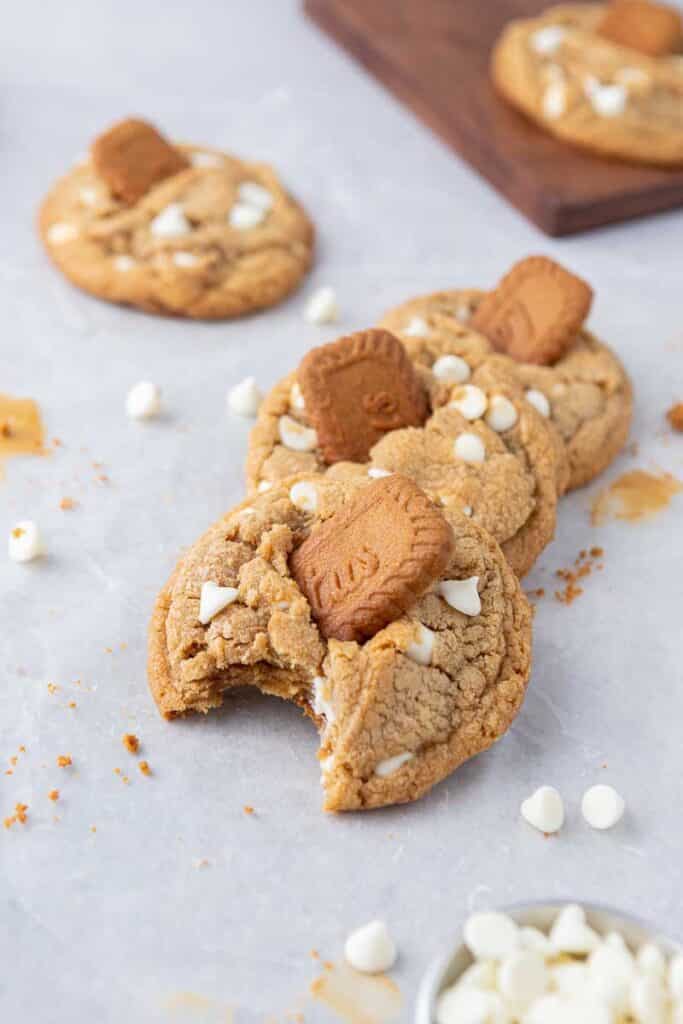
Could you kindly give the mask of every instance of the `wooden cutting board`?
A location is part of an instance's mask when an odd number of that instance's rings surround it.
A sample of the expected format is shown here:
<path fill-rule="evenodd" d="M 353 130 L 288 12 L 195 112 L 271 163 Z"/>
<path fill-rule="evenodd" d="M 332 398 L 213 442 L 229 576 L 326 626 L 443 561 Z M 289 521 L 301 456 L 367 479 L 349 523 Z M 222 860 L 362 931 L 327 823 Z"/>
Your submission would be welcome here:
<path fill-rule="evenodd" d="M 624 164 L 594 157 L 554 140 L 498 98 L 489 82 L 488 61 L 492 43 L 510 18 L 533 15 L 551 4 L 549 0 L 319 0 L 303 0 L 309 16 L 344 47 L 511 202 L 549 235 L 562 236 L 683 205 L 683 170 L 670 171 Z"/>

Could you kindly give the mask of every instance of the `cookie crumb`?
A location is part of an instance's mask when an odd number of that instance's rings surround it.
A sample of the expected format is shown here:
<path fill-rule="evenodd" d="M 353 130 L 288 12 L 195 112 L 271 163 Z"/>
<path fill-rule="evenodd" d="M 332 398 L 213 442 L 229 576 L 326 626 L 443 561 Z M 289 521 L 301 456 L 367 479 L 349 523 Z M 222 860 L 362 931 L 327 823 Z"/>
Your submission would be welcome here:
<path fill-rule="evenodd" d="M 678 432 L 683 432 L 683 402 L 678 402 L 671 407 L 666 414 L 667 419 L 674 430 Z"/>
<path fill-rule="evenodd" d="M 28 805 L 23 803 L 17 803 L 15 806 L 15 810 L 14 814 L 5 818 L 3 823 L 5 828 L 8 829 L 12 828 L 14 824 L 18 822 L 22 825 L 26 823 L 28 817 L 26 812 L 28 811 Z"/>
<path fill-rule="evenodd" d="M 59 688 L 57 685 L 51 682 L 48 682 L 47 685 L 48 694 L 53 695 L 58 692 Z"/>
<path fill-rule="evenodd" d="M 62 510 L 70 510 L 74 508 L 76 504 L 75 499 L 65 496 L 60 500 L 59 507 Z"/>
<path fill-rule="evenodd" d="M 73 765 L 71 754 L 67 754 L 65 755 L 59 755 L 56 760 L 56 763 L 59 768 L 65 768 Z"/>
<path fill-rule="evenodd" d="M 136 735 L 127 733 L 123 735 L 122 740 L 124 747 L 132 754 L 137 754 L 139 750 L 140 745 L 138 737 Z"/>
<path fill-rule="evenodd" d="M 255 811 L 254 807 L 250 805 L 246 804 L 248 805 L 244 805 L 243 810 L 246 815 L 254 815 Z"/>
<path fill-rule="evenodd" d="M 77 703 L 73 700 L 68 703 L 68 708 L 73 709 L 77 708 Z"/>
<path fill-rule="evenodd" d="M 150 766 L 146 760 L 141 760 L 138 764 L 139 769 L 142 774 L 146 776 L 150 776 L 152 774 Z"/>
<path fill-rule="evenodd" d="M 90 832 L 92 833 L 96 833 L 97 829 L 97 827 L 93 825 L 91 825 L 90 828 Z"/>
<path fill-rule="evenodd" d="M 603 563 L 598 563 L 597 559 L 603 558 L 605 549 L 595 546 L 589 550 L 581 549 L 571 568 L 563 568 L 556 570 L 555 575 L 566 583 L 562 590 L 557 590 L 554 595 L 555 599 L 561 603 L 568 606 L 584 593 L 583 587 L 579 586 L 578 582 L 586 578 L 595 570 L 601 571 L 604 567 Z"/>
<path fill-rule="evenodd" d="M 51 801 L 55 802 L 59 800 L 59 790 L 53 789 L 48 793 L 48 797 Z"/>

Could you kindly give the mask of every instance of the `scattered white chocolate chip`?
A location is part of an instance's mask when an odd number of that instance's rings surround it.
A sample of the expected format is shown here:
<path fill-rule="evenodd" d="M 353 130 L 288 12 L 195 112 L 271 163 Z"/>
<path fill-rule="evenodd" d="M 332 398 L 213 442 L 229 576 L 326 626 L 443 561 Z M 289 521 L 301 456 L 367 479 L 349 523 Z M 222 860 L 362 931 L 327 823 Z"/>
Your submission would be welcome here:
<path fill-rule="evenodd" d="M 480 576 L 473 576 L 464 580 L 449 580 L 441 581 L 436 588 L 438 592 L 452 608 L 470 617 L 479 615 L 481 610 L 481 600 L 477 589 Z"/>
<path fill-rule="evenodd" d="M 421 623 L 416 623 L 416 637 L 408 646 L 405 651 L 406 656 L 420 665 L 427 666 L 431 664 L 434 644 L 434 632 L 430 629 Z"/>
<path fill-rule="evenodd" d="M 563 26 L 557 25 L 547 25 L 536 31 L 530 36 L 530 43 L 533 50 L 540 55 L 545 56 L 554 54 L 558 49 L 562 43 L 566 35 L 566 30 Z"/>
<path fill-rule="evenodd" d="M 414 758 L 413 752 L 404 752 L 381 761 L 375 766 L 375 774 L 382 778 L 390 776 L 400 769 L 403 765 Z"/>
<path fill-rule="evenodd" d="M 312 708 L 315 714 L 319 717 L 324 718 L 328 725 L 333 723 L 335 719 L 335 715 L 331 700 L 332 700 L 330 682 L 323 677 L 317 676 L 313 680 L 312 686 L 313 694 Z"/>
<path fill-rule="evenodd" d="M 486 452 L 484 444 L 480 438 L 476 434 L 465 432 L 456 439 L 453 446 L 455 456 L 469 463 L 480 463 L 485 460 Z"/>
<path fill-rule="evenodd" d="M 498 988 L 503 998 L 510 1004 L 525 1008 L 545 992 L 548 982 L 548 973 L 544 958 L 541 954 L 527 950 L 520 950 L 512 953 L 503 959 L 499 967 L 498 980 Z"/>
<path fill-rule="evenodd" d="M 238 593 L 237 588 L 220 586 L 213 581 L 207 581 L 202 586 L 198 619 L 200 623 L 206 625 L 221 611 L 236 600 Z"/>
<path fill-rule="evenodd" d="M 532 795 L 522 802 L 520 810 L 523 818 L 533 827 L 546 834 L 556 833 L 560 830 L 564 822 L 564 805 L 560 793 L 553 787 L 545 785 L 538 788 Z"/>
<path fill-rule="evenodd" d="M 47 240 L 52 244 L 60 245 L 75 240 L 79 234 L 77 227 L 73 224 L 65 222 L 55 222 L 47 230 Z"/>
<path fill-rule="evenodd" d="M 576 955 L 586 955 L 592 952 L 599 944 L 599 935 L 586 923 L 586 916 L 583 908 L 575 904 L 569 904 L 562 909 L 555 920 L 549 934 L 550 941 L 558 952 Z"/>
<path fill-rule="evenodd" d="M 240 183 L 237 190 L 240 201 L 264 211 L 268 211 L 272 208 L 274 200 L 270 191 L 258 183 L 251 181 L 247 181 Z"/>
<path fill-rule="evenodd" d="M 618 116 L 624 112 L 628 96 L 627 90 L 623 85 L 615 84 L 605 84 L 591 81 L 586 84 L 587 95 L 594 110 L 601 116 L 610 118 Z"/>
<path fill-rule="evenodd" d="M 223 158 L 219 154 L 203 151 L 195 151 L 190 154 L 190 160 L 193 166 L 198 167 L 219 167 L 223 165 Z"/>
<path fill-rule="evenodd" d="M 230 411 L 242 417 L 255 417 L 257 413 L 263 397 L 261 392 L 257 385 L 253 376 L 248 376 L 229 390 L 227 398 Z"/>
<path fill-rule="evenodd" d="M 315 291 L 308 300 L 304 309 L 304 318 L 310 323 L 321 325 L 334 322 L 338 319 L 339 313 L 335 292 L 331 287 L 325 286 Z"/>
<path fill-rule="evenodd" d="M 113 262 L 114 268 L 119 272 L 128 272 L 136 266 L 136 261 L 131 257 L 125 254 L 120 254 L 114 257 Z"/>
<path fill-rule="evenodd" d="M 430 332 L 429 326 L 427 322 L 423 317 L 415 315 L 409 321 L 402 331 L 405 336 L 412 337 L 421 337 L 425 338 L 429 336 Z"/>
<path fill-rule="evenodd" d="M 450 382 L 462 384 L 468 380 L 471 374 L 470 368 L 467 362 L 459 356 L 453 354 L 449 354 L 440 357 L 435 361 L 432 367 L 432 371 L 437 378 Z"/>
<path fill-rule="evenodd" d="M 185 251 L 177 251 L 172 254 L 172 260 L 175 265 L 182 268 L 187 268 L 196 266 L 198 262 L 197 256 L 193 253 Z"/>
<path fill-rule="evenodd" d="M 174 202 L 163 208 L 150 223 L 150 233 L 156 237 L 167 238 L 180 236 L 190 233 L 191 226 L 185 215 L 181 203 Z"/>
<path fill-rule="evenodd" d="M 384 922 L 377 920 L 370 922 L 354 931 L 347 937 L 344 949 L 345 958 L 351 967 L 360 972 L 372 974 L 379 973 L 389 970 L 395 963 L 397 956 L 396 946 Z"/>
<path fill-rule="evenodd" d="M 494 911 L 476 912 L 468 917 L 464 927 L 464 943 L 476 959 L 501 959 L 517 951 L 520 943 L 518 926 L 507 914 Z"/>
<path fill-rule="evenodd" d="M 290 500 L 296 507 L 305 512 L 313 513 L 317 510 L 318 502 L 318 494 L 314 485 L 308 481 L 299 481 L 292 486 L 289 493 Z"/>
<path fill-rule="evenodd" d="M 449 405 L 457 409 L 467 420 L 472 421 L 482 417 L 487 408 L 488 402 L 486 394 L 479 388 L 473 385 L 465 384 L 454 391 Z"/>
<path fill-rule="evenodd" d="M 28 562 L 44 554 L 44 546 L 41 534 L 36 523 L 30 520 L 21 520 L 10 530 L 8 541 L 8 554 L 10 559 L 18 563 Z"/>
<path fill-rule="evenodd" d="M 149 381 L 140 381 L 129 390 L 126 399 L 126 414 L 133 419 L 147 419 L 152 418 L 159 414 L 161 407 L 161 396 L 160 389 L 153 383 Z"/>
<path fill-rule="evenodd" d="M 233 227 L 239 230 L 250 230 L 257 226 L 265 219 L 267 211 L 261 207 L 244 202 L 238 201 L 233 204 L 228 215 L 229 224 Z"/>
<path fill-rule="evenodd" d="M 565 82 L 560 80 L 550 81 L 543 94 L 542 105 L 542 111 L 545 118 L 549 120 L 553 120 L 557 119 L 563 115 L 567 108 L 567 88 Z"/>
<path fill-rule="evenodd" d="M 302 451 L 313 451 L 317 445 L 317 434 L 315 430 L 304 426 L 288 415 L 283 415 L 279 418 L 278 427 L 279 436 L 283 445 L 291 450 Z"/>
<path fill-rule="evenodd" d="M 392 472 L 387 470 L 380 467 L 370 467 L 367 472 L 368 477 L 374 479 L 378 479 L 393 475 Z"/>
<path fill-rule="evenodd" d="M 613 787 L 603 784 L 599 784 L 589 788 L 584 794 L 582 800 L 582 814 L 589 825 L 595 829 L 604 830 L 611 828 L 622 818 L 625 808 L 625 803 L 622 797 Z"/>
<path fill-rule="evenodd" d="M 297 411 L 303 411 L 305 408 L 305 402 L 298 380 L 293 382 L 290 392 L 290 406 Z"/>
<path fill-rule="evenodd" d="M 518 415 L 516 408 L 512 401 L 505 396 L 501 395 L 495 395 L 491 397 L 488 410 L 486 414 L 486 423 L 495 431 L 501 433 L 510 429 L 517 423 Z"/>
<path fill-rule="evenodd" d="M 528 389 L 525 393 L 525 399 L 542 415 L 547 418 L 550 416 L 551 409 L 548 399 L 544 393 L 536 389 Z"/>

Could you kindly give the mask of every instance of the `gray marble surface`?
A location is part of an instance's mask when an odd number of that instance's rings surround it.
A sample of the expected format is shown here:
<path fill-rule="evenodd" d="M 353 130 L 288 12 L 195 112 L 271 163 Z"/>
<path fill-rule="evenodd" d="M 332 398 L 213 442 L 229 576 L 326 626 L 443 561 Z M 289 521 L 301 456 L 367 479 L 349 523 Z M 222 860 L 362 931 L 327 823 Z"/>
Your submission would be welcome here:
<path fill-rule="evenodd" d="M 683 497 L 651 522 L 590 527 L 589 510 L 596 486 L 564 500 L 554 541 L 527 584 L 554 590 L 553 572 L 593 543 L 605 547 L 605 571 L 586 580 L 585 594 L 569 609 L 547 597 L 537 608 L 533 681 L 521 716 L 497 748 L 467 765 L 416 806 L 360 816 L 325 817 L 321 812 L 315 734 L 295 710 L 271 699 L 240 697 L 212 717 L 169 725 L 159 719 L 145 686 L 145 633 L 152 600 L 182 548 L 240 496 L 248 424 L 226 414 L 225 391 L 249 372 L 267 388 L 313 344 L 333 338 L 338 328 L 313 328 L 301 318 L 305 295 L 318 284 L 334 285 L 343 311 L 339 331 L 360 328 L 407 295 L 452 284 L 489 285 L 519 256 L 538 251 L 558 257 L 590 279 L 598 293 L 591 324 L 618 348 L 635 380 L 637 457 L 624 455 L 607 478 L 637 465 L 683 475 L 683 443 L 665 435 L 663 412 L 683 391 L 681 212 L 560 242 L 546 240 L 303 19 L 291 0 L 43 4 L 27 0 L 3 19 L 1 158 L 4 206 L 0 275 L 2 391 L 39 400 L 50 436 L 64 441 L 50 458 L 11 461 L 0 487 L 0 534 L 4 537 L 17 518 L 35 518 L 45 533 L 48 556 L 26 567 L 0 559 L 0 755 L 7 760 L 22 743 L 28 748 L 11 775 L 0 774 L 3 816 L 20 800 L 30 805 L 30 823 L 0 834 L 0 1017 L 40 1023 L 215 1020 L 262 1021 L 305 1006 L 306 1021 L 327 1021 L 327 1010 L 301 1001 L 316 969 L 309 950 L 337 959 L 347 930 L 377 914 L 387 919 L 402 951 L 395 976 L 404 994 L 406 1022 L 422 970 L 457 930 L 468 908 L 543 896 L 594 899 L 642 913 L 680 936 L 683 932 L 681 780 L 681 574 Z M 151 116 L 172 136 L 211 143 L 276 163 L 321 228 L 318 264 L 303 291 L 275 311 L 242 322 L 210 325 L 166 321 L 110 307 L 75 292 L 50 268 L 34 237 L 33 221 L 39 197 L 104 125 L 130 111 Z M 542 782 L 559 786 L 568 802 L 568 823 L 560 836 L 548 841 L 518 819 L 519 801 Z M 586 785 L 612 781 L 628 800 L 627 816 L 612 833 L 594 834 L 581 821 L 577 806 Z M 142 377 L 164 389 L 164 418 L 141 426 L 123 415 L 126 390 Z M 139 735 L 155 776 L 143 779 L 119 739 L 128 729 Z M 71 513 L 57 507 L 65 493 L 80 503 Z M 69 752 L 73 769 L 56 769 L 55 756 Z M 98 483 L 93 462 L 102 462 L 110 483 Z M 63 795 L 56 807 L 46 797 L 53 786 Z M 129 772 L 128 787 L 113 771 Z"/>

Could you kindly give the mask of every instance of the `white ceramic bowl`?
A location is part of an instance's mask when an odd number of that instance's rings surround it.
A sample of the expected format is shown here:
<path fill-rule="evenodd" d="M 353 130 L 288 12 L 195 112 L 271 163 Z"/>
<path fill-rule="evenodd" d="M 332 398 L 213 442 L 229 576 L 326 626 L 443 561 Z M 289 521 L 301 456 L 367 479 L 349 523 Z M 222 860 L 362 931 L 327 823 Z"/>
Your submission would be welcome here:
<path fill-rule="evenodd" d="M 605 906 L 581 902 L 589 923 L 595 930 L 602 934 L 612 931 L 619 931 L 630 946 L 635 949 L 647 941 L 656 943 L 668 957 L 683 952 L 683 945 L 663 935 L 658 929 L 635 917 Z M 474 961 L 460 937 L 451 950 L 432 964 L 425 975 L 421 984 L 416 1005 L 415 1024 L 435 1024 L 435 1012 L 438 996 L 446 988 L 455 982 L 460 974 Z M 509 915 L 519 924 L 535 926 L 547 932 L 559 911 L 571 901 L 535 902 L 496 908 Z"/>

